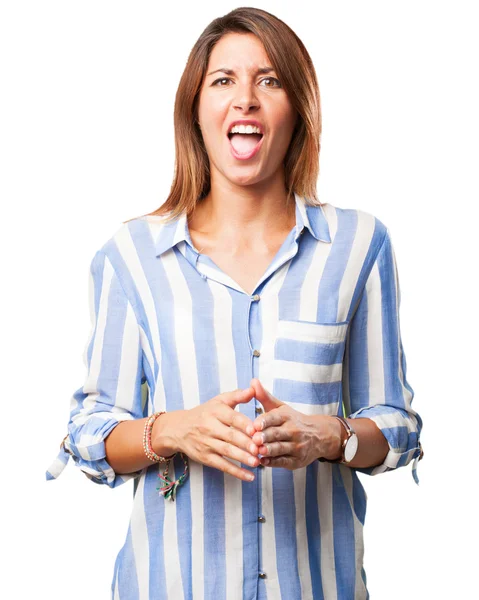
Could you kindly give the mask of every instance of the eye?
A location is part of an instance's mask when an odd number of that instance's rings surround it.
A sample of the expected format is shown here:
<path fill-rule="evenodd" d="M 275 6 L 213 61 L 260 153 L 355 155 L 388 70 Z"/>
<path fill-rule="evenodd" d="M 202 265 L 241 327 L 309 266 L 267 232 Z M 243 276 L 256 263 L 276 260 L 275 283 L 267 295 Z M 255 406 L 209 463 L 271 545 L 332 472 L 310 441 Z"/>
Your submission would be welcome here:
<path fill-rule="evenodd" d="M 277 85 L 271 86 L 269 85 L 265 87 L 282 87 L 280 82 L 277 78 L 271 77 L 269 77 L 262 80 L 263 81 L 273 81 L 277 83 Z"/>
<path fill-rule="evenodd" d="M 281 88 L 282 86 L 280 82 L 277 78 L 272 77 L 268 77 L 263 79 L 262 78 L 262 82 L 267 81 L 271 81 L 276 82 L 276 85 L 267 85 L 264 87 L 277 87 Z M 227 77 L 223 77 L 216 80 L 212 83 L 212 86 L 216 86 L 220 82 L 228 81 L 232 81 L 231 78 Z M 225 87 L 224 85 L 220 85 L 217 87 Z"/>
<path fill-rule="evenodd" d="M 231 79 L 227 77 L 226 77 L 215 80 L 212 84 L 212 86 L 215 86 L 218 82 L 223 81 L 231 81 Z M 225 87 L 223 86 L 218 86 L 221 87 Z"/>

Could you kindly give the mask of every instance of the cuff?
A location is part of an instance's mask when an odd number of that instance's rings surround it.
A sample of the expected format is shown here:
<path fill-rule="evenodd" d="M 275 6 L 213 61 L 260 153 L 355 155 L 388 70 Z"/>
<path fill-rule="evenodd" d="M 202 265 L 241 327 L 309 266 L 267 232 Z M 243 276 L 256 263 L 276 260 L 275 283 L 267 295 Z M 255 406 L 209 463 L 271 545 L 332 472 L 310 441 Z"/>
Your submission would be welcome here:
<path fill-rule="evenodd" d="M 105 484 L 112 488 L 117 487 L 129 480 L 138 477 L 143 470 L 125 474 L 117 474 L 106 460 L 105 439 L 114 428 L 123 420 L 127 420 L 133 417 L 126 413 L 117 416 L 121 418 L 111 418 L 111 413 L 108 420 L 101 419 L 98 414 L 90 416 L 81 429 L 75 425 L 69 424 L 70 433 L 62 440 L 59 453 L 46 472 L 46 481 L 58 478 L 66 466 L 71 456 L 76 466 L 92 481 L 99 484 Z M 73 433 L 76 429 L 78 438 L 75 444 Z M 94 427 L 96 431 L 94 434 L 90 433 Z"/>
<path fill-rule="evenodd" d="M 403 410 L 386 405 L 375 405 L 369 407 L 365 407 L 348 416 L 349 419 L 362 418 L 368 418 L 375 422 L 388 442 L 389 450 L 383 462 L 373 467 L 361 468 L 356 468 L 357 471 L 370 475 L 375 475 L 408 465 L 413 459 L 412 474 L 414 481 L 419 484 L 417 473 L 417 463 L 423 456 L 422 446 L 419 440 L 419 433 L 418 422 L 414 416 Z"/>

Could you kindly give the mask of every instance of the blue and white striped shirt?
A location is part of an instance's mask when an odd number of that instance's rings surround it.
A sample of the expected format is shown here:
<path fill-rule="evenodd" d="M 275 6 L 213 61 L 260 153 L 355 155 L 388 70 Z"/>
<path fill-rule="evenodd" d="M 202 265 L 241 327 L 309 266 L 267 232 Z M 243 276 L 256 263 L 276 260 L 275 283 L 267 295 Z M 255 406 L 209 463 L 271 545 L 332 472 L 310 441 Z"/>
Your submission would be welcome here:
<path fill-rule="evenodd" d="M 421 417 L 410 407 L 414 392 L 406 379 L 406 361 L 400 336 L 399 315 L 400 293 L 394 252 L 388 228 L 376 217 L 361 210 L 337 208 L 330 204 L 311 208 L 295 193 L 296 223 L 250 296 L 208 257 L 194 249 L 185 214 L 168 225 L 161 216 L 142 216 L 122 225 L 93 257 L 90 276 L 92 330 L 85 354 L 87 373 L 83 386 L 73 394 L 65 446 L 77 465 L 91 480 L 114 488 L 135 477 L 133 509 L 125 543 L 116 557 L 110 598 L 124 600 L 359 600 L 369 598 L 363 561 L 363 530 L 367 498 L 356 471 L 374 475 L 413 463 L 413 477 L 421 454 Z M 247 482 L 191 460 L 189 476 L 172 503 L 158 493 L 160 466 L 154 464 L 136 473 L 118 476 L 106 461 L 104 439 L 121 420 L 142 418 L 154 412 L 190 409 L 225 391 L 249 387 L 251 377 L 257 377 L 272 394 L 302 413 L 370 418 L 378 425 L 390 447 L 383 464 L 363 469 L 316 461 L 298 470 L 257 466 L 255 481 Z M 57 478 L 70 456 L 63 448 L 47 472 L 47 479 Z M 235 408 L 254 420 L 262 405 L 255 399 Z M 173 477 L 183 471 L 180 455 L 175 458 Z"/>

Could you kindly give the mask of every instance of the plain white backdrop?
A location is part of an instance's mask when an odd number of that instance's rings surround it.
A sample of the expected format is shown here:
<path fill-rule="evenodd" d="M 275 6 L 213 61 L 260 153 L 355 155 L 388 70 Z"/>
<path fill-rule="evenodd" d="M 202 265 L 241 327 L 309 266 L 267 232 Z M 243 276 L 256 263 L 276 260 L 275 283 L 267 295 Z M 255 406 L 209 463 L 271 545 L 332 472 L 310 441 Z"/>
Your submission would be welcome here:
<path fill-rule="evenodd" d="M 193 44 L 209 22 L 242 4 L 226 2 L 177 3 L 98 0 L 25 2 L 18 0 L 0 4 L 0 161 L 3 379 L 2 408 L 2 565 L 1 596 L 10 600 L 43 597 L 52 600 L 108 599 L 115 558 L 126 536 L 133 494 L 132 481 L 114 490 L 90 482 L 71 462 L 59 480 L 46 483 L 45 474 L 66 431 L 71 394 L 82 385 L 85 372 L 82 355 L 90 330 L 87 289 L 89 264 L 94 254 L 126 219 L 154 210 L 167 198 L 174 166 L 173 107 L 177 85 Z M 359 474 L 368 495 L 365 535 L 365 566 L 372 600 L 471 598 L 476 589 L 478 520 L 475 487 L 477 463 L 477 337 L 478 149 L 477 32 L 472 1 L 308 1 L 253 3 L 287 22 L 305 43 L 316 67 L 322 99 L 323 127 L 319 197 L 341 208 L 357 208 L 373 213 L 389 227 L 396 253 L 401 291 L 401 333 L 407 361 L 407 378 L 415 393 L 413 406 L 423 418 L 424 459 L 418 464 L 419 486 L 412 479 L 411 466 L 373 477 Z"/>

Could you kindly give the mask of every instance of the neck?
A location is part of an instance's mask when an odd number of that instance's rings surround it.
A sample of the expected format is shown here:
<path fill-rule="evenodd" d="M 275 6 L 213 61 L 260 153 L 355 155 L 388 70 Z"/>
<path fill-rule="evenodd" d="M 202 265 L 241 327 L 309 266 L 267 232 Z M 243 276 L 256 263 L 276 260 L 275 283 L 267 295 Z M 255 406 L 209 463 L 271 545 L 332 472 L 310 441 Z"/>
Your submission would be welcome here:
<path fill-rule="evenodd" d="M 217 245 L 233 248 L 256 247 L 260 248 L 268 244 L 275 235 L 281 235 L 291 230 L 295 223 L 295 205 L 293 193 L 289 198 L 283 182 L 264 189 L 253 186 L 234 186 L 229 183 L 212 187 L 208 195 L 199 202 L 194 212 L 188 219 L 190 229 L 205 235 Z"/>

